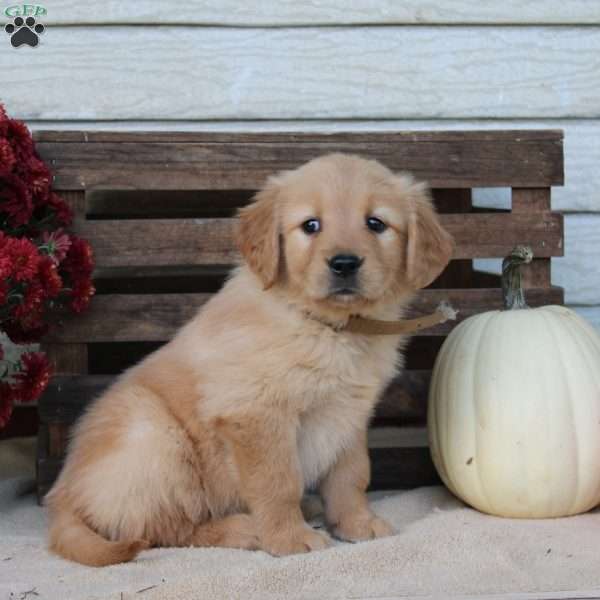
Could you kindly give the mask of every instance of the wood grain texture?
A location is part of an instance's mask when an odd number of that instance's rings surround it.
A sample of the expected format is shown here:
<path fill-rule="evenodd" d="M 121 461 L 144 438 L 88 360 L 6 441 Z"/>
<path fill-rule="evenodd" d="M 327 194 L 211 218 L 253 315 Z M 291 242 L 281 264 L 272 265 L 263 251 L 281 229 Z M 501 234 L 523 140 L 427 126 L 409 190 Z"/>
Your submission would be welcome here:
<path fill-rule="evenodd" d="M 181 7 L 185 10 L 174 10 L 170 4 L 156 0 L 138 0 L 133 11 L 132 5 L 115 0 L 109 0 L 100 4 L 92 3 L 83 4 L 75 0 L 54 0 L 43 22 L 51 25 L 62 24 L 182 24 L 242 26 L 282 26 L 360 24 L 501 24 L 524 24 L 537 23 L 560 24 L 600 24 L 600 9 L 594 0 L 571 0 L 564 2 L 557 0 L 533 1 L 507 0 L 503 2 L 474 0 L 402 0 L 383 0 L 375 3 L 370 0 L 330 0 L 326 2 L 299 2 L 295 0 L 280 0 L 276 2 L 261 0 L 250 2 L 242 0 L 189 0 Z"/>
<path fill-rule="evenodd" d="M 551 207 L 551 190 L 548 188 L 513 188 L 511 203 L 513 212 L 524 213 L 533 211 L 538 212 L 550 211 Z"/>
<path fill-rule="evenodd" d="M 88 373 L 88 355 L 86 343 L 72 344 L 52 343 L 49 338 L 45 338 L 42 349 L 46 354 L 52 368 L 53 374 L 57 373 L 73 375 L 81 375 Z"/>
<path fill-rule="evenodd" d="M 170 339 L 178 328 L 191 318 L 209 298 L 210 294 L 130 294 L 116 295 L 99 295 L 94 298 L 88 311 L 75 317 L 65 314 L 64 326 L 56 329 L 47 335 L 48 341 L 64 343 L 91 342 L 163 341 Z M 433 312 L 442 300 L 448 300 L 459 312 L 457 321 L 447 323 L 420 332 L 416 335 L 428 336 L 443 335 L 449 332 L 455 325 L 473 314 L 503 307 L 500 289 L 475 289 L 450 290 L 442 289 L 419 290 L 412 307 L 407 314 L 408 318 L 419 317 Z M 527 300 L 533 306 L 554 303 L 562 304 L 562 290 L 558 288 L 528 290 Z"/>
<path fill-rule="evenodd" d="M 430 120 L 408 121 L 404 120 L 360 121 L 356 120 L 344 121 L 327 120 L 319 121 L 230 121 L 208 122 L 170 121 L 142 122 L 136 121 L 104 123 L 100 122 L 50 121 L 29 121 L 29 126 L 35 131 L 42 129 L 78 130 L 163 131 L 212 132 L 246 133 L 251 132 L 280 132 L 284 131 L 322 133 L 356 132 L 478 130 L 517 129 L 564 129 L 565 186 L 552 189 L 552 206 L 553 210 L 600 212 L 600 171 L 597 167 L 600 162 L 600 120 L 567 120 L 516 120 L 483 121 L 461 120 Z M 476 205 L 502 206 L 505 202 L 510 207 L 507 189 L 474 189 L 474 200 Z"/>
<path fill-rule="evenodd" d="M 562 132 L 554 130 L 530 131 L 472 131 L 314 134 L 310 133 L 265 133 L 261 134 L 126 132 L 117 133 L 64 131 L 36 132 L 37 149 L 44 160 L 52 166 L 55 188 L 60 190 L 97 188 L 163 190 L 234 189 L 257 189 L 275 171 L 294 168 L 317 156 L 331 152 L 359 153 L 381 161 L 393 170 L 408 170 L 434 187 L 512 186 L 537 187 L 563 184 Z"/>
<path fill-rule="evenodd" d="M 0 70 L 11 75 L 10 84 L 3 87 L 2 96 L 8 112 L 21 119 L 119 120 L 124 119 L 215 119 L 432 118 L 600 118 L 600 27 L 359 27 L 256 29 L 173 27 L 54 27 L 45 34 L 38 49 L 27 54 L 27 69 L 23 68 L 22 53 L 8 48 L 0 54 Z M 44 90 L 39 94 L 31 94 L 32 89 Z"/>
<path fill-rule="evenodd" d="M 132 219 L 126 220 L 86 221 L 77 227 L 77 233 L 86 238 L 92 245 L 97 267 L 118 267 L 188 265 L 230 265 L 238 261 L 239 256 L 233 241 L 236 219 Z M 502 257 L 507 255 L 517 243 L 530 245 L 537 257 L 559 256 L 563 255 L 562 215 L 556 213 L 526 214 L 485 214 L 440 215 L 441 223 L 455 239 L 454 259 L 481 257 Z"/>
<path fill-rule="evenodd" d="M 541 212 L 550 210 L 551 206 L 551 194 L 549 188 L 513 188 L 511 200 L 512 210 L 513 213 Z M 540 258 L 536 257 L 522 272 L 522 284 L 524 288 L 547 287 L 551 285 L 551 261 L 547 258 Z"/>

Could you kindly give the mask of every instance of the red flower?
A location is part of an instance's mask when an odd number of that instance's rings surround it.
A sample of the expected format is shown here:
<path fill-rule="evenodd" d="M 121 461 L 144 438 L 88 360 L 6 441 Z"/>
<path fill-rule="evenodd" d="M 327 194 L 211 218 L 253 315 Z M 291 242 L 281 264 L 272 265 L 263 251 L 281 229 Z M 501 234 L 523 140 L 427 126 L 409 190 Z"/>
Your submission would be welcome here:
<path fill-rule="evenodd" d="M 57 296 L 63 287 L 63 283 L 61 277 L 60 277 L 55 263 L 51 256 L 41 258 L 38 269 L 38 278 L 45 295 L 49 298 L 53 298 Z"/>
<path fill-rule="evenodd" d="M 56 219 L 58 224 L 64 226 L 68 226 L 72 223 L 73 215 L 71 208 L 56 194 L 52 192 L 48 197 L 47 204 L 50 209 L 55 212 Z"/>
<path fill-rule="evenodd" d="M 58 228 L 70 225 L 73 218 L 72 210 L 60 197 L 51 191 L 52 177 L 51 172 L 36 151 L 32 136 L 25 124 L 8 118 L 4 108 L 0 104 L 0 330 L 6 333 L 13 343 L 22 344 L 40 341 L 49 328 L 50 312 L 56 308 L 70 307 L 75 313 L 84 310 L 95 291 L 91 278 L 93 267 L 92 252 L 89 243 Z M 0 367 L 0 429 L 7 424 L 16 400 L 31 401 L 38 397 L 47 386 L 50 376 L 50 367 L 46 357 L 36 353 L 23 354 L 17 373 Z M 0 343 L 0 360 L 5 367 L 4 351 Z"/>
<path fill-rule="evenodd" d="M 42 322 L 39 315 L 29 315 L 24 323 L 13 320 L 5 321 L 2 325 L 3 330 L 12 342 L 16 344 L 25 344 L 39 341 L 47 332 L 49 328 L 48 324 Z"/>
<path fill-rule="evenodd" d="M 46 388 L 49 382 L 51 374 L 51 368 L 47 357 L 41 353 L 26 353 L 21 356 L 22 371 L 14 376 L 17 383 L 17 393 L 20 400 L 24 402 L 29 402 L 37 399 L 43 392 Z"/>
<path fill-rule="evenodd" d="M 85 278 L 74 282 L 73 287 L 72 285 L 70 308 L 76 313 L 80 313 L 87 308 L 95 291 L 95 289 L 92 283 L 88 278 Z"/>
<path fill-rule="evenodd" d="M 11 226 L 16 227 L 26 224 L 31 218 L 33 211 L 32 197 L 30 190 L 26 187 L 21 179 L 14 175 L 10 174 L 3 178 L 0 188 L 0 212 L 7 213 Z"/>
<path fill-rule="evenodd" d="M 7 279 L 10 275 L 12 271 L 12 262 L 11 258 L 7 252 L 3 252 L 2 248 L 0 246 L 0 281 Z"/>
<path fill-rule="evenodd" d="M 12 264 L 12 259 L 9 251 L 9 247 L 13 238 L 6 237 L 0 230 L 0 281 L 8 278 L 11 274 L 13 269 Z"/>
<path fill-rule="evenodd" d="M 37 272 L 40 259 L 36 246 L 29 240 L 25 238 L 16 239 L 12 239 L 8 249 L 13 265 L 13 271 L 12 275 L 16 281 L 28 281 L 32 279 Z"/>
<path fill-rule="evenodd" d="M 45 297 L 45 292 L 42 286 L 37 281 L 30 284 L 26 289 L 22 302 L 14 307 L 12 313 L 12 317 L 23 322 L 25 324 L 31 324 L 32 319 L 41 317 L 40 313 L 44 310 L 42 304 Z"/>
<path fill-rule="evenodd" d="M 44 163 L 37 156 L 32 156 L 27 165 L 27 172 L 23 174 L 23 178 L 27 185 L 32 191 L 33 200 L 36 205 L 44 205 L 48 202 L 50 193 L 50 184 L 52 177 L 50 172 Z"/>
<path fill-rule="evenodd" d="M 51 233 L 43 232 L 42 236 L 42 240 L 47 249 L 48 254 L 53 261 L 57 264 L 61 262 L 65 257 L 71 245 L 71 241 L 68 235 L 64 233 L 62 229 L 59 229 Z"/>
<path fill-rule="evenodd" d="M 6 124 L 4 137 L 6 137 L 11 144 L 16 158 L 17 170 L 23 170 L 35 154 L 34 146 L 30 131 L 23 122 L 13 119 L 9 119 Z"/>
<path fill-rule="evenodd" d="M 9 174 L 12 170 L 15 163 L 15 158 L 14 153 L 8 141 L 5 139 L 0 138 L 0 176 L 5 176 Z"/>
<path fill-rule="evenodd" d="M 7 131 L 8 131 L 8 122 L 9 120 L 5 111 L 4 107 L 0 104 L 0 137 L 4 137 L 5 136 Z"/>
<path fill-rule="evenodd" d="M 62 266 L 62 268 L 73 276 L 80 275 L 91 275 L 93 268 L 93 253 L 90 244 L 77 236 L 71 235 L 71 245 Z"/>

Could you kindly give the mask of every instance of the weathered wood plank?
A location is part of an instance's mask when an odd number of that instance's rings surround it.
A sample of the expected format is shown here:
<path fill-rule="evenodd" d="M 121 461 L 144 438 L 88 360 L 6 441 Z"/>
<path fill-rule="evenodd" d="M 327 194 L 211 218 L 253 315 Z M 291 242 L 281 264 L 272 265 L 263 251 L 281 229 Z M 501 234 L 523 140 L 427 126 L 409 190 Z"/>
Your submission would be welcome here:
<path fill-rule="evenodd" d="M 3 86 L 2 96 L 8 111 L 21 119 L 119 120 L 124 119 L 213 119 L 432 118 L 548 118 L 569 117 L 598 118 L 600 114 L 600 31 L 598 27 L 388 27 L 259 29 L 175 27 L 54 27 L 41 41 L 39 50 L 27 54 L 27 69 L 22 68 L 22 53 L 9 48 L 0 54 L 0 70 L 11 75 L 10 85 Z M 32 94 L 31 89 L 44 89 L 44 94 Z M 181 59 L 181 48 L 185 48 L 185 64 Z"/>
<path fill-rule="evenodd" d="M 502 2 L 482 2 L 478 0 L 454 0 L 441 2 L 437 0 L 385 0 L 374 3 L 370 0 L 315 2 L 299 2 L 295 0 L 280 0 L 276 3 L 265 0 L 249 2 L 242 0 L 187 0 L 184 10 L 173 10 L 169 4 L 148 0 L 137 0 L 134 11 L 118 0 L 109 0 L 99 4 L 86 4 L 73 0 L 54 0 L 42 22 L 50 25 L 67 24 L 157 24 L 252 26 L 290 26 L 398 24 L 426 25 L 431 24 L 600 24 L 600 10 L 596 2 L 587 0 L 571 0 L 567 3 L 557 0 L 526 2 L 519 0 L 506 0 Z"/>
<path fill-rule="evenodd" d="M 92 342 L 162 341 L 170 339 L 178 328 L 190 319 L 203 304 L 210 298 L 210 294 L 156 294 L 116 295 L 108 294 L 95 296 L 88 312 L 76 316 L 64 315 L 64 327 L 57 328 L 47 336 L 50 341 L 63 343 Z M 424 336 L 443 335 L 449 332 L 457 323 L 474 314 L 488 310 L 499 309 L 502 305 L 500 289 L 475 288 L 471 289 L 428 289 L 419 291 L 411 308 L 407 313 L 409 317 L 418 317 L 433 311 L 442 300 L 447 300 L 460 311 L 456 322 L 449 322 L 418 333 Z M 528 289 L 527 300 L 533 306 L 552 303 L 562 304 L 562 290 L 556 287 L 547 289 Z M 110 313 L 110 319 L 105 318 Z"/>
<path fill-rule="evenodd" d="M 72 376 L 82 376 L 88 372 L 88 359 L 87 346 L 85 343 L 73 344 L 60 344 L 44 343 L 42 347 L 48 357 L 54 373 L 70 374 Z M 67 429 L 63 423 L 55 422 L 51 422 L 47 424 L 44 440 L 47 445 L 45 451 L 48 457 L 59 457 L 63 455 L 67 442 Z"/>
<path fill-rule="evenodd" d="M 71 344 L 53 343 L 49 340 L 45 339 L 41 347 L 46 354 L 54 373 L 70 374 L 75 375 L 86 374 L 88 371 L 88 360 L 87 347 L 85 343 L 75 343 Z"/>
<path fill-rule="evenodd" d="M 317 134 L 303 133 L 230 134 L 224 133 L 168 133 L 36 132 L 37 148 L 44 160 L 53 167 L 55 189 L 172 189 L 181 190 L 218 189 L 258 189 L 273 172 L 297 167 L 308 160 L 329 152 L 360 153 L 381 161 L 393 170 L 408 170 L 434 187 L 514 186 L 537 187 L 563 184 L 562 132 L 548 130 L 522 131 L 507 131 L 356 133 Z"/>
<path fill-rule="evenodd" d="M 513 188 L 512 193 L 512 211 L 520 213 L 535 212 L 543 212 L 551 210 L 551 192 L 550 188 Z"/>
<path fill-rule="evenodd" d="M 139 220 L 124 220 L 85 221 L 77 227 L 77 232 L 92 243 L 97 267 L 120 267 L 186 265 L 234 264 L 239 257 L 233 240 L 237 219 L 159 219 Z M 447 231 L 453 235 L 456 245 L 453 258 L 460 259 L 483 257 L 503 257 L 517 244 L 529 244 L 537 257 L 563 256 L 562 215 L 557 213 L 527 214 L 485 214 L 442 214 L 440 219 Z"/>
<path fill-rule="evenodd" d="M 513 188 L 511 201 L 513 213 L 543 212 L 551 209 L 551 195 L 550 188 Z M 540 258 L 536 257 L 522 273 L 522 285 L 527 288 L 542 287 L 548 287 L 551 283 L 551 262 L 549 258 Z"/>
<path fill-rule="evenodd" d="M 573 120 L 471 121 L 467 120 L 371 121 L 346 120 L 292 121 L 225 121 L 211 122 L 161 121 L 145 122 L 133 121 L 104 123 L 100 122 L 48 121 L 30 121 L 29 126 L 35 131 L 47 129 L 74 130 L 82 129 L 100 131 L 110 130 L 129 131 L 143 131 L 151 129 L 155 131 L 221 132 L 237 133 L 260 132 L 303 132 L 324 133 L 347 132 L 375 132 L 436 130 L 441 131 L 449 130 L 546 129 L 564 129 L 564 158 L 567 177 L 565 186 L 552 189 L 552 206 L 554 210 L 600 212 L 600 169 L 596 168 L 600 161 L 600 120 Z M 506 207 L 510 207 L 509 190 L 499 189 L 474 189 L 474 204 L 481 205 L 484 199 L 486 206 L 502 206 L 506 196 Z"/>

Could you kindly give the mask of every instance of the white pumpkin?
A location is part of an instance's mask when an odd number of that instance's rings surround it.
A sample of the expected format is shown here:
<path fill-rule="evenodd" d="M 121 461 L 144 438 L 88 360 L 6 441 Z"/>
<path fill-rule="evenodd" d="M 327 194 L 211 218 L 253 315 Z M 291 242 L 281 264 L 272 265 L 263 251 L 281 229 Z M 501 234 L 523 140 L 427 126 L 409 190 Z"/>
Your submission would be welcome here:
<path fill-rule="evenodd" d="M 504 262 L 503 279 L 508 308 L 503 311 L 491 311 L 468 318 L 453 330 L 444 343 L 436 360 L 429 396 L 428 429 L 433 462 L 446 486 L 465 502 L 484 512 L 505 517 L 538 518 L 566 516 L 586 511 L 600 504 L 600 336 L 588 323 L 572 311 L 562 306 L 526 307 L 520 287 L 519 265 L 532 259 L 531 250 L 519 246 Z"/>

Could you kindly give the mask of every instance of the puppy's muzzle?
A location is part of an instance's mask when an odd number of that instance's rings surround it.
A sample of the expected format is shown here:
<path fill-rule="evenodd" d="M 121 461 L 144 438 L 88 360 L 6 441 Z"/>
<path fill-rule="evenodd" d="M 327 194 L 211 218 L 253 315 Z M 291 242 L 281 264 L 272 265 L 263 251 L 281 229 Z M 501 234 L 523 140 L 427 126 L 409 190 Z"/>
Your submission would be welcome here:
<path fill-rule="evenodd" d="M 332 275 L 332 294 L 352 294 L 356 292 L 358 288 L 357 281 L 357 274 L 365 259 L 352 254 L 338 254 L 328 260 L 328 265 Z"/>
<path fill-rule="evenodd" d="M 334 256 L 328 261 L 329 267 L 333 274 L 341 278 L 348 278 L 356 274 L 364 261 L 364 260 L 353 254 L 339 254 Z"/>

